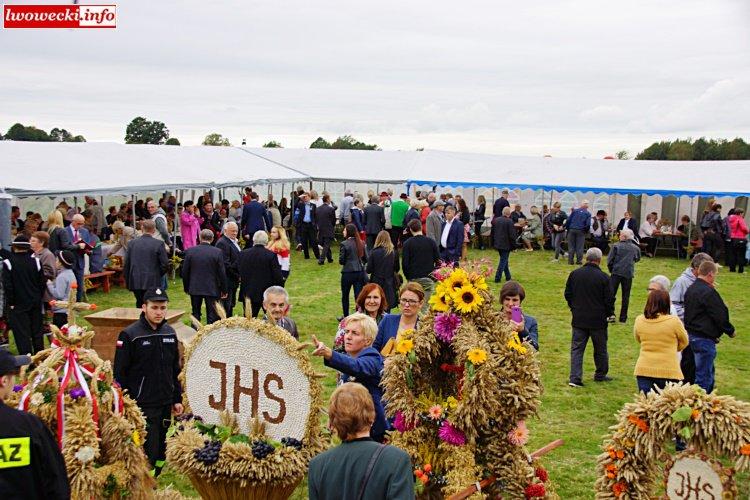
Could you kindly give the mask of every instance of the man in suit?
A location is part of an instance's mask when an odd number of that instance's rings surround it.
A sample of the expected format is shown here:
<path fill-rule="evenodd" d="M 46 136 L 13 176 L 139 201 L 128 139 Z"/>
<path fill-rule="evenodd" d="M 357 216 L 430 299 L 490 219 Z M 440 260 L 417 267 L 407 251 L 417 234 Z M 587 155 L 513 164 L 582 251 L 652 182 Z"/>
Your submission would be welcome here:
<path fill-rule="evenodd" d="M 459 219 L 455 217 L 456 213 L 456 208 L 452 205 L 445 206 L 445 214 L 446 220 L 443 224 L 440 241 L 440 255 L 442 260 L 448 263 L 457 263 L 460 259 L 464 237 L 464 225 Z"/>
<path fill-rule="evenodd" d="M 493 246 L 499 253 L 499 264 L 497 268 L 494 282 L 499 283 L 501 279 L 501 275 L 505 273 L 506 282 L 511 280 L 511 274 L 509 268 L 509 256 L 511 251 L 515 248 L 516 230 L 511 217 L 511 208 L 508 206 L 503 208 L 501 216 L 494 219 L 492 227 L 492 236 Z"/>
<path fill-rule="evenodd" d="M 169 264 L 169 259 L 164 242 L 154 237 L 156 230 L 155 221 L 148 219 L 141 222 L 143 235 L 130 242 L 125 253 L 123 274 L 127 288 L 134 293 L 137 309 L 143 305 L 143 295 L 146 290 L 160 288 L 162 283 L 162 277 L 166 274 Z"/>
<path fill-rule="evenodd" d="M 223 253 L 225 271 L 227 278 L 228 293 L 227 298 L 223 300 L 223 305 L 228 317 L 232 316 L 234 307 L 236 303 L 237 290 L 239 283 L 238 258 L 241 251 L 237 238 L 238 234 L 238 227 L 236 223 L 230 221 L 225 224 L 223 230 L 223 235 L 216 243 L 216 248 L 220 249 Z"/>
<path fill-rule="evenodd" d="M 200 321 L 202 304 L 205 300 L 207 324 L 212 324 L 220 319 L 216 311 L 216 303 L 221 299 L 226 299 L 228 287 L 226 273 L 224 265 L 224 253 L 219 249 L 211 246 L 214 236 L 213 229 L 203 229 L 200 233 L 200 244 L 185 251 L 185 255 L 182 265 L 182 275 L 184 291 L 190 295 L 193 316 Z"/>
<path fill-rule="evenodd" d="M 440 200 L 435 200 L 431 206 L 432 210 L 428 215 L 426 219 L 426 236 L 434 241 L 439 246 L 442 230 L 442 225 L 444 221 L 444 214 L 443 214 L 445 203 Z"/>
<path fill-rule="evenodd" d="M 283 279 L 279 263 L 276 254 L 264 247 L 268 244 L 268 234 L 264 231 L 257 231 L 253 236 L 253 246 L 245 249 L 240 253 L 238 260 L 238 268 L 241 282 L 240 295 L 244 300 L 249 299 L 252 307 L 252 317 L 256 317 L 262 307 L 264 290 L 272 286 L 283 286 Z"/>
<path fill-rule="evenodd" d="M 310 197 L 308 193 L 304 193 L 300 196 L 300 200 L 295 211 L 296 213 L 300 238 L 305 259 L 309 259 L 309 251 L 311 247 L 315 256 L 320 262 L 321 258 L 316 235 L 317 209 L 316 205 L 310 201 Z"/>
<path fill-rule="evenodd" d="M 375 240 L 379 232 L 383 230 L 385 226 L 385 215 L 384 208 L 378 204 L 379 200 L 377 196 L 373 196 L 364 211 L 364 219 L 366 238 L 366 244 L 368 252 L 373 248 Z"/>
<path fill-rule="evenodd" d="M 318 233 L 318 239 L 319 243 L 322 247 L 322 252 L 318 259 L 318 264 L 323 266 L 325 258 L 329 263 L 333 262 L 331 250 L 331 245 L 334 240 L 334 230 L 336 221 L 335 210 L 330 203 L 330 196 L 326 194 L 322 198 L 323 204 L 316 209 L 316 218 Z"/>
<path fill-rule="evenodd" d="M 77 301 L 82 300 L 84 289 L 85 248 L 90 241 L 90 234 L 88 230 L 83 227 L 85 223 L 85 217 L 81 214 L 76 214 L 72 217 L 71 224 L 65 229 L 68 233 L 69 239 L 76 248 L 75 253 L 76 257 L 73 268 L 72 267 L 78 285 L 77 292 Z"/>
<path fill-rule="evenodd" d="M 271 224 L 267 211 L 259 201 L 258 193 L 251 191 L 250 198 L 250 202 L 244 205 L 242 209 L 241 225 L 243 238 L 248 241 L 256 231 L 263 230 L 270 230 Z"/>

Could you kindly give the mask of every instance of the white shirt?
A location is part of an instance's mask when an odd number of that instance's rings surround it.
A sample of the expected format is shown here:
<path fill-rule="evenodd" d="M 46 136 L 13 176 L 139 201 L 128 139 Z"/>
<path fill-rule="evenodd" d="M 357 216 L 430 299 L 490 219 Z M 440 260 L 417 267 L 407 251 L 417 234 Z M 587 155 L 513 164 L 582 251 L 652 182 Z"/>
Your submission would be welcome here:
<path fill-rule="evenodd" d="M 447 243 L 448 237 L 452 223 L 455 219 L 455 217 L 450 221 L 446 221 L 441 237 L 441 245 L 443 248 L 447 248 Z"/>
<path fill-rule="evenodd" d="M 640 227 L 639 232 L 639 237 L 642 238 L 646 237 L 651 237 L 653 233 L 656 228 L 655 224 L 651 223 L 645 220 Z"/>

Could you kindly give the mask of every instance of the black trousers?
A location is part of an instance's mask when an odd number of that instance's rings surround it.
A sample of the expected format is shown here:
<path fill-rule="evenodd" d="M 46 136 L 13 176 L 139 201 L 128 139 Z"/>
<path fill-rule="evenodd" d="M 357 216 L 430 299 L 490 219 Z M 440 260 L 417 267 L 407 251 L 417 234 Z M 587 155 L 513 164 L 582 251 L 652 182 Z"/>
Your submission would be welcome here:
<path fill-rule="evenodd" d="M 314 225 L 310 223 L 302 222 L 300 225 L 300 240 L 303 246 L 304 259 L 309 259 L 309 250 L 311 246 L 316 259 L 320 259 L 320 253 L 318 247 L 316 233 L 316 229 Z"/>
<path fill-rule="evenodd" d="M 251 316 L 252 318 L 256 318 L 258 314 L 262 309 L 263 311 L 262 303 L 263 305 L 262 300 L 257 302 L 250 299 L 248 299 L 250 301 L 251 307 Z M 243 305 L 243 312 L 244 310 L 246 315 L 246 312 L 245 306 L 247 303 L 247 299 L 244 304 Z"/>
<path fill-rule="evenodd" d="M 680 367 L 683 374 L 683 381 L 687 383 L 694 384 L 695 382 L 695 361 L 693 352 L 691 347 L 689 343 L 681 353 Z"/>
<path fill-rule="evenodd" d="M 231 317 L 233 314 L 233 309 L 236 304 L 237 291 L 237 287 L 229 289 L 228 295 L 226 299 L 222 299 L 222 305 L 226 311 L 227 317 Z"/>
<path fill-rule="evenodd" d="M 143 303 L 143 297 L 145 293 L 146 290 L 133 290 L 132 292 L 134 295 L 136 302 L 136 308 L 140 309 L 142 307 Z"/>
<path fill-rule="evenodd" d="M 349 315 L 349 298 L 351 289 L 354 288 L 355 301 L 365 284 L 365 274 L 361 271 L 352 271 L 350 272 L 341 272 L 341 290 L 342 312 L 345 317 Z"/>
<path fill-rule="evenodd" d="M 369 253 L 372 249 L 374 246 L 375 241 L 377 237 L 377 234 L 367 234 L 366 237 L 366 248 L 368 252 Z"/>
<path fill-rule="evenodd" d="M 166 458 L 166 434 L 170 424 L 171 414 L 171 405 L 163 406 L 140 408 L 146 421 L 146 427 L 147 435 L 143 447 L 146 455 L 151 465 L 155 470 L 155 475 L 158 476 Z"/>
<path fill-rule="evenodd" d="M 389 231 L 390 238 L 394 248 L 397 248 L 402 236 L 403 232 L 403 227 L 392 227 Z"/>
<path fill-rule="evenodd" d="M 205 301 L 206 307 L 206 312 L 207 324 L 212 324 L 220 319 L 216 311 L 215 304 L 219 299 L 219 297 L 192 295 L 190 296 L 191 302 L 192 314 L 196 319 L 201 320 L 201 311 L 203 302 Z"/>
<path fill-rule="evenodd" d="M 81 301 L 83 297 L 85 291 L 84 280 L 84 269 L 73 268 L 74 275 L 76 278 L 77 285 L 76 300 Z"/>
<path fill-rule="evenodd" d="M 745 264 L 745 255 L 747 243 L 746 240 L 740 239 L 732 239 L 728 246 L 728 250 L 726 254 L 726 263 L 729 267 L 731 272 L 735 272 L 736 267 L 739 273 L 743 273 Z"/>
<path fill-rule="evenodd" d="M 67 313 L 53 313 L 52 324 L 59 328 L 63 327 L 67 322 Z"/>
<path fill-rule="evenodd" d="M 10 327 L 13 333 L 18 352 L 23 355 L 28 354 L 33 354 L 44 349 L 42 330 L 42 304 L 28 306 L 23 306 L 22 310 L 18 310 L 19 305 L 9 310 L 8 317 Z"/>
<path fill-rule="evenodd" d="M 621 304 L 619 320 L 624 323 L 627 319 L 628 308 L 633 278 L 627 278 L 614 274 L 610 276 L 610 283 L 613 294 L 616 297 L 617 292 L 620 285 L 622 286 Z"/>
<path fill-rule="evenodd" d="M 651 237 L 643 237 L 639 239 L 641 243 L 646 245 L 646 253 L 651 256 L 653 256 L 656 248 L 657 242 L 657 238 Z"/>
<path fill-rule="evenodd" d="M 331 246 L 335 238 L 325 236 L 327 237 L 319 237 L 320 244 L 323 248 L 322 252 L 318 258 L 318 261 L 322 263 L 327 259 L 329 263 L 334 261 L 333 260 L 331 249 Z"/>

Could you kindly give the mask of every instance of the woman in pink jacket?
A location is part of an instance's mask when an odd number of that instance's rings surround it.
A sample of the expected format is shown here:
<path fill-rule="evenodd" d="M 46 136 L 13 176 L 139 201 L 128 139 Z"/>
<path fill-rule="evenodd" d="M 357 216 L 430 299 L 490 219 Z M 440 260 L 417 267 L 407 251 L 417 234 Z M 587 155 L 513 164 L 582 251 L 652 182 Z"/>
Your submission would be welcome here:
<path fill-rule="evenodd" d="M 744 273 L 746 245 L 747 245 L 747 236 L 749 231 L 744 219 L 744 209 L 735 207 L 734 214 L 729 216 L 727 221 L 729 226 L 731 242 L 729 251 L 727 254 L 726 260 L 731 272 L 735 272 L 735 268 L 738 267 L 737 273 Z"/>
<path fill-rule="evenodd" d="M 202 218 L 200 217 L 198 208 L 189 200 L 183 204 L 184 209 L 180 217 L 180 229 L 183 247 L 183 251 L 187 249 L 197 245 L 198 238 L 202 221 Z"/>

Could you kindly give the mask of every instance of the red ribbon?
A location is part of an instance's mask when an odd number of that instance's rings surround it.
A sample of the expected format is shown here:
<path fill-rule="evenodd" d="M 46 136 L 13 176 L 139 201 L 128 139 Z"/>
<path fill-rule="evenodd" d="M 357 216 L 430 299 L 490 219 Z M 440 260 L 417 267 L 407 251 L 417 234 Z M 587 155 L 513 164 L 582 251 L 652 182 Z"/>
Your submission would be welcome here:
<path fill-rule="evenodd" d="M 64 425 L 64 402 L 65 390 L 70 383 L 71 379 L 75 379 L 92 402 L 92 417 L 96 426 L 97 437 L 99 434 L 99 420 L 98 403 L 95 394 L 91 393 L 79 367 L 78 362 L 78 358 L 76 350 L 67 348 L 64 355 L 66 368 L 64 372 L 64 376 L 57 395 L 57 426 L 58 444 L 62 450 L 63 445 Z"/>

